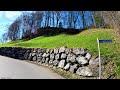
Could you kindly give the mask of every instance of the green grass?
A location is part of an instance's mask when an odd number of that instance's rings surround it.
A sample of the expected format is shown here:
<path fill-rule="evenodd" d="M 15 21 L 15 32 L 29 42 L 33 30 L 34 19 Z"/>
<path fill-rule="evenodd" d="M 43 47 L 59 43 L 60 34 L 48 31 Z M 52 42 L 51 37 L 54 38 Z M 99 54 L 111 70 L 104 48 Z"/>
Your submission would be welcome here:
<path fill-rule="evenodd" d="M 116 43 L 114 37 L 115 33 L 113 29 L 90 29 L 88 30 L 87 30 L 75 35 L 62 34 L 54 36 L 47 37 L 43 36 L 38 37 L 27 41 L 21 40 L 10 42 L 6 43 L 2 45 L 0 45 L 0 47 L 10 47 L 8 46 L 16 47 L 33 48 L 58 48 L 64 46 L 66 46 L 70 48 L 75 48 L 79 47 L 82 48 L 86 48 L 90 51 L 89 52 L 95 55 L 98 55 L 97 40 L 97 38 L 102 39 L 111 39 L 114 41 L 111 43 L 101 43 L 100 46 L 101 52 L 101 56 L 108 60 L 115 60 L 117 66 L 117 70 L 116 70 L 118 74 L 119 77 L 120 75 L 120 49 L 119 51 L 120 47 L 120 43 Z"/>
<path fill-rule="evenodd" d="M 48 37 L 41 36 L 27 41 L 22 40 L 10 42 L 6 43 L 2 45 L 0 45 L 2 48 L 2 46 L 6 46 L 10 47 L 9 46 L 17 47 L 34 48 L 58 48 L 64 46 L 66 46 L 70 48 L 75 48 L 80 47 L 87 48 L 90 52 L 95 54 L 98 53 L 97 46 L 97 40 L 96 40 L 97 38 L 102 39 L 112 39 L 113 41 L 113 37 L 112 34 L 113 30 L 109 29 L 90 29 L 92 30 L 87 30 L 80 33 L 76 35 L 70 35 L 62 34 L 54 36 Z M 112 43 L 104 43 L 100 44 L 101 51 L 101 55 L 108 55 L 113 56 L 110 54 L 113 54 L 115 46 L 114 47 L 114 42 Z"/>
<path fill-rule="evenodd" d="M 15 41 L 3 44 L 4 45 L 0 45 L 1 47 L 4 46 L 22 47 L 29 48 L 58 48 L 64 46 L 66 46 L 70 48 L 75 48 L 79 47 L 88 48 L 90 52 L 95 53 L 97 53 L 98 52 L 97 47 L 97 40 L 96 40 L 97 38 L 102 39 L 112 39 L 113 41 L 113 37 L 112 34 L 113 30 L 109 29 L 90 29 L 92 30 L 87 30 L 80 33 L 76 35 L 72 35 L 62 34 L 54 36 L 46 37 L 42 36 L 26 41 L 21 40 L 17 41 Z M 112 54 L 110 53 L 114 51 L 114 43 L 102 43 L 101 45 L 100 43 L 101 52 L 102 56 L 104 54 Z"/>

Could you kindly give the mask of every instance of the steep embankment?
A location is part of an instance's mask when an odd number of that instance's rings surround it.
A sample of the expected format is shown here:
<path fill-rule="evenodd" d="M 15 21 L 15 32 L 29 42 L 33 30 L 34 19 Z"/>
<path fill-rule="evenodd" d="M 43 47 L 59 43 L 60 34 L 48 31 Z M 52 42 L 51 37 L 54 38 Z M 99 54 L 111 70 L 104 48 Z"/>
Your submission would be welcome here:
<path fill-rule="evenodd" d="M 118 76 L 120 76 L 119 74 L 120 72 L 119 66 L 120 60 L 119 62 L 120 56 L 119 58 L 120 50 L 119 52 L 120 44 L 115 43 L 114 36 L 114 30 L 110 29 L 89 29 L 91 30 L 87 30 L 75 35 L 62 34 L 54 36 L 50 36 L 48 37 L 42 36 L 26 41 L 22 40 L 6 43 L 2 45 L 0 45 L 1 47 L 6 46 L 18 47 L 33 48 L 58 48 L 64 46 L 66 46 L 70 48 L 75 48 L 79 47 L 82 48 L 86 48 L 93 54 L 97 56 L 98 55 L 97 44 L 97 40 L 96 40 L 97 38 L 102 39 L 112 39 L 113 42 L 111 43 L 104 43 L 100 44 L 101 52 L 101 56 L 106 60 L 110 61 L 111 63 L 115 62 L 117 66 L 117 68 L 115 68 L 117 72 Z M 113 65 L 109 63 L 110 65 L 106 66 L 108 67 L 113 66 Z M 109 68 L 105 68 L 107 69 Z M 110 70 L 106 70 L 108 71 Z M 113 70 L 114 72 L 114 69 Z"/>

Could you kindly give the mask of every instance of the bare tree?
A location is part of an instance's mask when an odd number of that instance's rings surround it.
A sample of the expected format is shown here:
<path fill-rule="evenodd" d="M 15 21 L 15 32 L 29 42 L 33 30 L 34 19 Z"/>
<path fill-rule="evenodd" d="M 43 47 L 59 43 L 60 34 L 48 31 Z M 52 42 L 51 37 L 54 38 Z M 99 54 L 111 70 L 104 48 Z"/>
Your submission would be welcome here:
<path fill-rule="evenodd" d="M 73 23 L 75 29 L 76 27 L 76 23 L 78 19 L 79 15 L 79 13 L 80 12 L 76 11 L 71 12 L 73 13 L 72 17 L 73 16 L 72 20 L 73 18 Z"/>
<path fill-rule="evenodd" d="M 44 11 L 44 15 L 45 23 L 45 27 L 51 26 L 50 25 L 51 13 L 51 11 Z"/>
<path fill-rule="evenodd" d="M 41 11 L 36 11 L 35 14 L 35 18 L 34 16 L 35 20 L 35 27 L 33 28 L 37 29 L 41 28 L 41 24 L 43 19 L 43 12 Z"/>
<path fill-rule="evenodd" d="M 33 31 L 34 32 L 35 23 L 36 19 L 36 13 L 34 12 L 30 13 L 29 12 L 28 21 L 29 19 L 28 23 L 30 27 L 30 35 Z"/>
<path fill-rule="evenodd" d="M 0 41 L 2 44 L 6 42 L 8 39 L 7 32 L 3 34 L 2 35 L 2 39 L 1 37 Z"/>
<path fill-rule="evenodd" d="M 56 27 L 58 27 L 58 24 L 62 16 L 62 12 L 60 11 L 55 11 L 56 23 Z"/>
<path fill-rule="evenodd" d="M 55 11 L 51 11 L 52 17 L 52 22 L 54 28 L 55 25 Z"/>
<path fill-rule="evenodd" d="M 23 33 L 23 37 L 28 36 L 26 35 L 30 34 L 30 29 L 31 29 L 29 25 L 29 17 L 28 19 L 29 15 L 28 13 L 23 13 L 22 16 L 22 25 L 23 29 L 22 27 Z"/>
<path fill-rule="evenodd" d="M 17 32 L 16 22 L 15 22 L 11 24 L 9 28 L 9 32 L 11 33 L 9 33 L 11 37 L 11 40 L 15 41 L 16 39 L 17 41 L 18 35 L 17 37 L 18 30 Z"/>
<path fill-rule="evenodd" d="M 72 28 L 72 21 L 73 15 L 72 11 L 69 11 L 68 14 L 68 28 Z"/>
<path fill-rule="evenodd" d="M 83 29 L 88 29 L 86 28 L 90 25 L 94 25 L 92 26 L 96 27 L 101 24 L 104 26 L 104 25 L 108 25 L 112 28 L 118 28 L 120 33 L 120 21 L 119 16 L 120 18 L 120 12 L 118 11 L 36 11 L 34 12 L 30 13 L 26 12 L 28 13 L 25 12 L 19 17 L 10 25 L 9 25 L 7 34 L 9 39 L 12 40 L 16 40 L 21 38 L 21 36 L 27 36 L 28 34 L 29 38 L 31 34 L 33 31 L 33 33 L 37 31 L 37 29 L 41 28 L 42 26 L 45 27 L 52 26 L 59 27 L 66 27 L 67 25 L 67 28 L 74 28 L 78 27 L 77 25 L 79 24 L 79 28 L 81 25 Z M 90 22 L 92 23 L 89 23 Z M 59 24 L 61 25 L 58 25 Z"/>
<path fill-rule="evenodd" d="M 20 35 L 20 31 L 21 33 L 20 28 L 21 21 L 19 17 L 14 21 L 14 28 L 16 32 L 16 38 L 17 40 L 21 38 Z"/>
<path fill-rule="evenodd" d="M 82 18 L 83 29 L 87 28 L 86 27 L 85 16 L 85 11 L 80 11 L 80 14 Z"/>
<path fill-rule="evenodd" d="M 95 16 L 95 12 L 93 11 L 88 11 L 88 18 L 91 22 L 91 26 L 92 28 L 96 28 Z"/>
<path fill-rule="evenodd" d="M 23 23 L 24 29 L 22 30 L 25 30 L 24 33 L 26 36 L 30 37 L 32 32 L 33 32 L 35 25 L 35 14 L 36 16 L 35 12 L 31 12 L 33 13 L 23 13 Z"/>

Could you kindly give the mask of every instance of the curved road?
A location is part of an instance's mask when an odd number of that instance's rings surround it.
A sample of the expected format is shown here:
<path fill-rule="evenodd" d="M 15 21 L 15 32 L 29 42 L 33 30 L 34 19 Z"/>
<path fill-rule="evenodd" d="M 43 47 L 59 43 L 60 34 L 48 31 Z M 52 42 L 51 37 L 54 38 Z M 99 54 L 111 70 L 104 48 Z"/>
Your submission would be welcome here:
<path fill-rule="evenodd" d="M 34 64 L 19 60 L 10 58 L 8 57 L 0 56 L 0 79 L 64 79 L 64 78 L 56 73 L 55 73 L 51 70 L 45 67 L 39 66 Z"/>

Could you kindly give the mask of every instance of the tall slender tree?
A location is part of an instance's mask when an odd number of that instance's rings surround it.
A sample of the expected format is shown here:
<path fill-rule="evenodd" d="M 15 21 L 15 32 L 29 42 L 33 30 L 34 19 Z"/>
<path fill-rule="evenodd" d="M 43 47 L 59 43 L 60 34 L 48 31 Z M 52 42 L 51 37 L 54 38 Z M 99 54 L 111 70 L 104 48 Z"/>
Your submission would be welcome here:
<path fill-rule="evenodd" d="M 59 22 L 62 16 L 62 12 L 60 11 L 55 11 L 56 23 L 56 27 L 58 27 Z"/>

